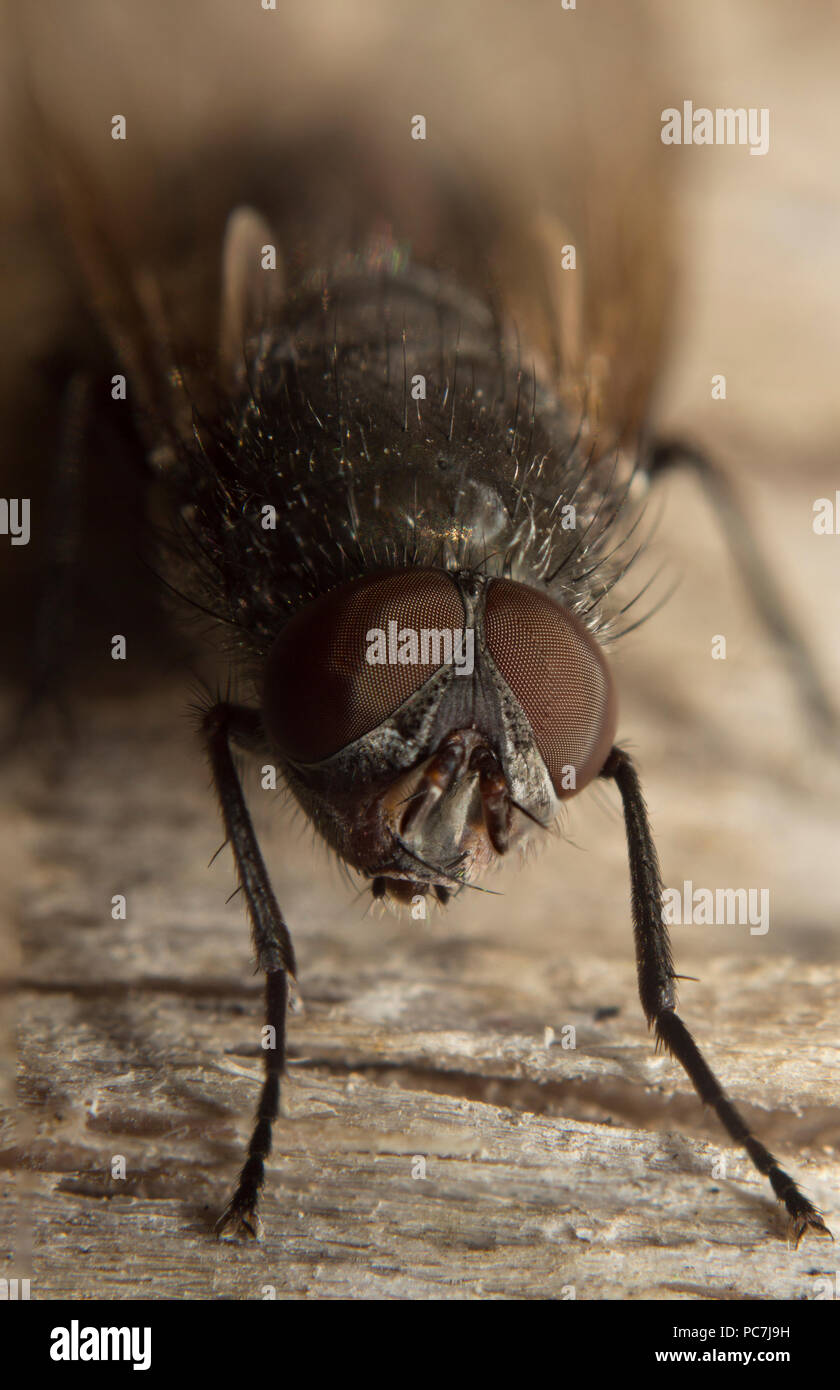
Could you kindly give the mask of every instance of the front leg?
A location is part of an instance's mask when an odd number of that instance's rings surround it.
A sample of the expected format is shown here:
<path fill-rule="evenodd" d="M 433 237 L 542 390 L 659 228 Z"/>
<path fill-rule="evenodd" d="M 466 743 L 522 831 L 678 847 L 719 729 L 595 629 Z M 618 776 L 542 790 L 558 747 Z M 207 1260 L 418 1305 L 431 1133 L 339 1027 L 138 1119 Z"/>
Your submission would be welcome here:
<path fill-rule="evenodd" d="M 266 973 L 266 1020 L 273 1045 L 264 1050 L 265 1077 L 246 1161 L 233 1197 L 215 1227 L 218 1235 L 229 1229 L 233 1236 L 261 1237 L 262 1225 L 257 1210 L 259 1195 L 265 1179 L 265 1161 L 271 1150 L 272 1125 L 279 1111 L 280 1081 L 285 1066 L 285 1034 L 289 975 L 293 981 L 297 970 L 290 935 L 275 897 L 254 832 L 229 744 L 232 737 L 252 746 L 261 734 L 261 721 L 256 711 L 221 701 L 204 712 L 202 726 L 228 839 L 233 849 L 239 882 L 247 903 L 256 958 L 260 969 Z"/>
<path fill-rule="evenodd" d="M 819 1212 L 752 1132 L 715 1077 L 676 1010 L 675 978 L 668 932 L 662 916 L 663 883 L 636 767 L 624 751 L 614 746 L 599 776 L 615 780 L 622 798 L 628 844 L 634 928 L 640 998 L 649 1024 L 654 1027 L 656 1038 L 684 1068 L 704 1104 L 711 1105 L 733 1140 L 745 1148 L 757 1169 L 769 1179 L 774 1192 L 788 1212 L 790 1234 L 796 1245 L 807 1229 L 832 1238 Z"/>

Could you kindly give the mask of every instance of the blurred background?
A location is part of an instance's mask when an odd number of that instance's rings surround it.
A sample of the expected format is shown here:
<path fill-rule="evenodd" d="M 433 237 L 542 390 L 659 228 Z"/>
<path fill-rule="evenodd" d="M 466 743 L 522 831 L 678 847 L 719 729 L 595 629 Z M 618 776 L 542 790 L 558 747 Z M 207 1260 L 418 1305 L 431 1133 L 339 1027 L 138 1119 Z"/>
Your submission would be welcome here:
<path fill-rule="evenodd" d="M 776 0 L 704 0 L 652 5 L 466 2 L 457 5 L 318 0 L 268 11 L 228 0 L 77 3 L 7 7 L 2 45 L 0 367 L 5 495 L 37 494 L 57 427 L 52 364 L 92 331 L 31 156 L 30 82 L 52 125 L 109 189 L 117 222 L 138 255 L 155 246 L 161 225 L 148 217 L 149 188 L 164 188 L 174 224 L 188 241 L 205 197 L 218 218 L 225 188 L 202 189 L 201 162 L 247 138 L 364 122 L 387 142 L 418 112 L 453 166 L 499 190 L 520 217 L 542 200 L 572 218 L 583 199 L 593 234 L 620 242 L 619 210 L 633 207 L 668 287 L 654 411 L 661 428 L 695 437 L 728 468 L 831 689 L 840 693 L 840 539 L 813 535 L 813 501 L 839 486 L 840 236 L 838 6 L 822 0 L 797 8 Z M 33 1184 L 35 1249 L 48 1221 L 80 1220 L 101 1261 L 118 1275 L 119 1226 L 101 1230 L 67 1173 L 97 1169 L 100 1126 L 76 1112 L 82 1092 L 112 1117 L 106 1145 L 125 1144 L 113 1058 L 159 1075 L 207 1020 L 170 1007 L 86 1006 L 57 987 L 78 978 L 187 982 L 195 997 L 209 980 L 229 999 L 246 983 L 247 1024 L 219 1004 L 185 1114 L 205 1085 L 226 1117 L 228 1148 L 211 1160 L 202 1150 L 210 1207 L 222 1192 L 252 1103 L 256 1064 L 246 1048 L 259 1012 L 243 916 L 225 854 L 205 870 L 220 834 L 202 757 L 183 713 L 189 660 L 161 638 L 154 610 L 130 600 L 146 668 L 117 690 L 112 669 L 88 671 L 76 745 L 57 756 L 20 757 L 7 775 L 0 839 L 10 953 L 28 979 L 54 980 L 57 992 L 25 1002 L 26 1098 L 39 1097 L 39 1174 Z M 671 602 L 615 652 L 623 715 L 618 733 L 639 761 L 668 884 L 771 887 L 771 930 L 764 938 L 740 929 L 674 929 L 678 969 L 702 982 L 683 986 L 685 1012 L 722 1074 L 788 1156 L 808 1147 L 828 1201 L 836 1177 L 838 1000 L 836 848 L 840 826 L 836 754 L 810 730 L 777 656 L 761 631 L 697 485 L 683 477 L 670 483 L 655 551 L 683 581 Z M 608 1046 L 633 1061 L 614 1084 L 524 1095 L 525 1108 L 717 1138 L 676 1068 L 645 1072 L 652 1051 L 635 997 L 622 821 L 606 795 L 571 806 L 568 843 L 550 843 L 534 865 L 504 867 L 487 894 L 470 893 L 423 925 L 371 914 L 298 816 L 256 800 L 255 813 L 282 906 L 296 936 L 308 1022 L 298 1024 L 301 1050 L 324 1050 L 345 1027 L 369 1068 L 382 1029 L 439 1032 L 460 1028 L 521 1039 L 576 1018 L 583 1050 Z M 771 149 L 659 146 L 660 111 L 689 99 L 697 105 L 770 108 Z M 20 677 L 38 558 L 0 542 L 5 644 Z M 104 582 L 126 545 L 106 510 L 102 533 L 89 552 L 90 604 L 103 602 L 102 630 L 127 611 L 128 584 Z M 703 1278 L 795 1297 L 792 1279 L 756 1253 L 756 1265 L 706 1268 Z M 140 1070 L 139 1166 L 171 1144 Z M 252 1060 L 218 1083 L 212 1071 L 219 1047 Z M 72 1260 L 55 1257 L 46 1275 L 56 1288 L 75 1288 Z M 130 891 L 129 922 L 110 920 L 110 894 Z M 467 1095 L 493 1103 L 492 1081 L 460 1078 Z M 105 138 L 116 112 L 130 120 L 126 147 Z M 318 1218 L 340 1229 L 340 1187 Z M 195 1165 L 190 1132 L 169 1168 Z M 604 1032 L 590 1031 L 597 1007 L 619 1010 Z M 711 660 L 712 637 L 727 635 L 727 662 Z M 726 374 L 727 400 L 712 400 L 711 377 Z M 134 1194 L 158 1201 L 154 1174 Z M 616 1287 L 629 1287 L 632 1241 Z M 55 1027 L 56 1049 L 47 1065 L 42 1043 Z M 673 214 L 658 186 L 673 181 Z M 189 165 L 192 183 L 166 176 Z"/>
<path fill-rule="evenodd" d="M 669 163 L 681 176 L 683 221 L 676 247 L 683 275 L 676 319 L 679 327 L 665 401 L 676 418 L 732 431 L 764 428 L 767 440 L 796 451 L 800 465 L 831 450 L 840 410 L 832 384 L 838 341 L 836 245 L 838 188 L 831 159 L 838 101 L 833 75 L 839 10 L 832 0 L 816 0 L 803 13 L 775 0 L 711 0 L 706 4 L 589 4 L 574 11 L 533 0 L 515 12 L 502 3 L 430 4 L 419 19 L 410 5 L 332 0 L 269 10 L 217 0 L 171 6 L 152 0 L 139 12 L 126 5 L 82 0 L 71 7 L 10 5 L 5 13 L 2 186 L 5 236 L 14 249 L 14 286 L 27 301 L 19 319 L 10 318 L 2 350 L 15 360 L 46 330 L 44 307 L 59 288 L 38 256 L 43 238 L 32 235 L 32 174 L 20 101 L 22 54 L 40 99 L 65 138 L 129 187 L 148 159 L 177 161 L 186 150 L 224 146 L 237 131 L 290 132 L 332 117 L 340 127 L 365 116 L 386 136 L 410 108 L 426 114 L 432 137 L 471 168 L 490 169 L 515 191 L 531 179 L 544 191 L 568 178 L 578 145 L 591 149 L 594 165 L 629 161 L 639 137 L 640 112 L 658 123 L 658 102 L 770 107 L 772 136 L 769 155 L 749 158 L 744 148 L 696 147 L 669 149 Z M 715 412 L 705 389 L 709 360 L 738 377 L 726 410 Z M 130 152 L 102 140 L 102 116 L 127 108 L 135 118 Z"/>

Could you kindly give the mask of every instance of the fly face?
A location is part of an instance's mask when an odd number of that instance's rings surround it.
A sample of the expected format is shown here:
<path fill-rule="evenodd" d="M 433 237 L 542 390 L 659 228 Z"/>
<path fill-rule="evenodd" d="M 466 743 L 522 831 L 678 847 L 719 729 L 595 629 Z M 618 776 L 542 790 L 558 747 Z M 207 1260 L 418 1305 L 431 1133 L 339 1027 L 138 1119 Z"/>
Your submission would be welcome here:
<path fill-rule="evenodd" d="M 582 789 L 600 770 L 614 737 L 617 716 L 613 682 L 599 645 L 578 619 L 544 593 L 506 578 L 491 578 L 477 571 L 405 568 L 356 579 L 307 604 L 289 621 L 271 649 L 266 670 L 262 719 L 297 797 L 327 840 L 349 863 L 374 880 L 374 891 L 403 900 L 433 890 L 444 899 L 532 833 L 551 826 L 561 800 Z"/>

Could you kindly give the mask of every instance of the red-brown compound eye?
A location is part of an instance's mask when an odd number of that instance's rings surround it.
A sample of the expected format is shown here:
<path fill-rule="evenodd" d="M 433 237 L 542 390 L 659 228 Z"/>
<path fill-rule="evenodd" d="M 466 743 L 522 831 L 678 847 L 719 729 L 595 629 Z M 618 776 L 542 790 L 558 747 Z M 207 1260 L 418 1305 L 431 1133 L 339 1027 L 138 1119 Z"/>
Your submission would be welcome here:
<path fill-rule="evenodd" d="M 485 640 L 490 655 L 518 701 L 534 733 L 536 743 L 559 797 L 571 796 L 598 775 L 611 748 L 617 724 L 617 705 L 611 675 L 602 651 L 590 633 L 570 612 L 538 590 L 501 578 L 489 584 L 485 612 Z"/>
<path fill-rule="evenodd" d="M 453 580 L 443 571 L 431 569 L 402 569 L 356 579 L 312 601 L 289 619 L 268 655 L 264 693 L 264 722 L 275 747 L 293 761 L 304 764 L 322 761 L 377 727 L 392 714 L 440 668 L 442 646 L 434 634 L 465 628 L 464 606 Z M 413 658 L 410 633 L 417 637 L 416 662 Z"/>

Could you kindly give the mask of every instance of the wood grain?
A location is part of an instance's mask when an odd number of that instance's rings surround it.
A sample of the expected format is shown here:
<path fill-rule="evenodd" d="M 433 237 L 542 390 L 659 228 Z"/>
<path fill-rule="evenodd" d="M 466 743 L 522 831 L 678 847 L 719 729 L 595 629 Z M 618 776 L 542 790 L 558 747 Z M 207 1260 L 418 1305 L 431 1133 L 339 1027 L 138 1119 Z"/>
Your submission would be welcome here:
<path fill-rule="evenodd" d="M 260 1080 L 261 985 L 252 965 L 228 850 L 207 867 L 222 838 L 206 765 L 187 718 L 188 673 L 145 684 L 129 670 L 124 694 L 78 696 L 74 743 L 20 748 L 4 771 L 0 820 L 4 1056 L 19 1054 L 18 1106 L 7 1071 L 1 1167 L 8 1274 L 31 1278 L 33 1298 L 338 1298 L 810 1299 L 837 1267 L 836 1247 L 815 1240 L 791 1251 L 770 1189 L 703 1110 L 679 1067 L 654 1053 L 636 997 L 623 828 L 616 800 L 605 787 L 571 805 L 568 827 L 532 864 L 513 866 L 422 923 L 378 914 L 317 844 L 299 813 L 247 782 L 264 849 L 298 951 L 303 1007 L 290 1021 L 291 1062 L 264 1201 L 265 1242 L 248 1248 L 216 1243 L 211 1230 L 241 1163 Z M 805 725 L 790 686 L 738 587 L 730 561 L 691 480 L 673 481 L 653 554 L 684 582 L 665 609 L 615 650 L 623 742 L 638 759 L 668 885 L 770 888 L 771 930 L 762 937 L 743 927 L 674 928 L 678 967 L 684 1016 L 732 1096 L 840 1232 L 840 1112 L 837 1101 L 840 1000 L 837 917 L 838 759 Z M 833 493 L 837 321 L 836 188 L 813 192 L 826 165 L 801 159 L 819 34 L 793 65 L 782 12 L 755 28 L 749 3 L 726 43 L 704 5 L 696 42 L 676 37 L 700 77 L 726 70 L 728 101 L 762 34 L 761 62 L 773 78 L 781 146 L 767 186 L 755 184 L 762 160 L 728 161 L 720 184 L 697 182 L 687 204 L 699 219 L 673 368 L 670 419 L 692 425 L 737 471 L 761 537 L 833 689 L 840 690 L 840 589 L 834 540 L 812 534 L 812 499 Z M 807 281 L 802 230 L 833 275 Z M 710 404 L 708 380 L 719 369 L 729 372 L 728 404 Z M 781 251 L 761 241 L 759 224 L 781 229 L 795 227 Z M 757 243 L 779 279 L 751 279 Z M 727 635 L 727 661 L 710 659 L 712 636 Z M 127 920 L 111 919 L 112 895 L 126 894 Z M 115 1154 L 125 1156 L 126 1178 L 110 1177 Z"/>

